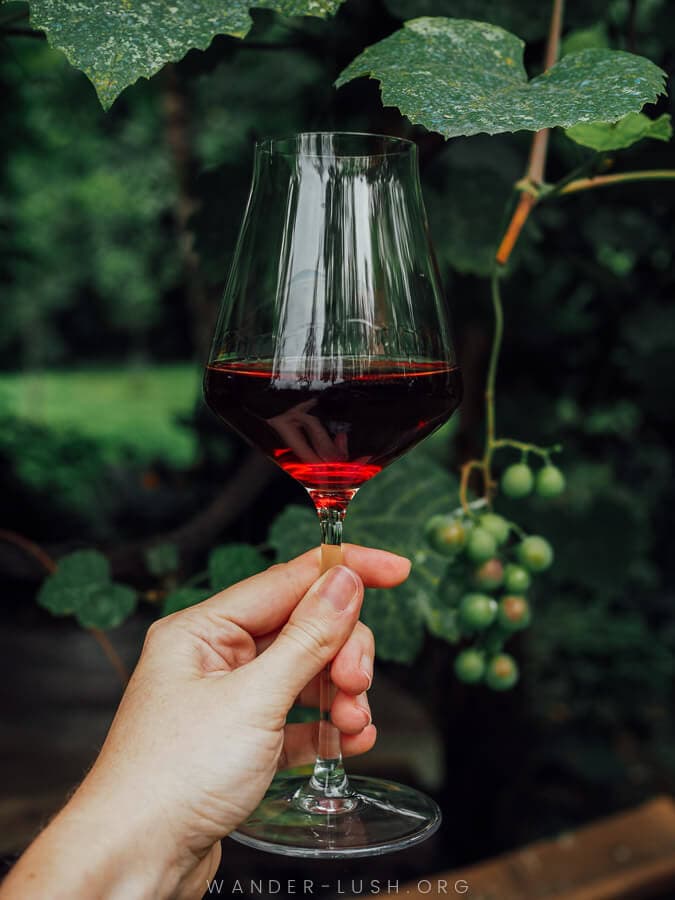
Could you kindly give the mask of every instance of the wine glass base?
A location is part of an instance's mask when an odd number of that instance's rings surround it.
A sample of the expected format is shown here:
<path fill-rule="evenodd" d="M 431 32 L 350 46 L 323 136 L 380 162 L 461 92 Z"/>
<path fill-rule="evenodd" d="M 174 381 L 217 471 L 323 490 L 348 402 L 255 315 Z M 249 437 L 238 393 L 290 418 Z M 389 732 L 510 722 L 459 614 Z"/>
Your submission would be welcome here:
<path fill-rule="evenodd" d="M 362 857 L 383 854 L 413 846 L 427 839 L 437 830 L 441 822 L 441 811 L 435 802 L 422 793 L 392 781 L 355 776 L 349 779 L 354 804 L 353 808 L 336 814 L 331 812 L 313 813 L 305 811 L 293 797 L 307 782 L 307 776 L 281 774 L 275 778 L 260 806 L 230 837 L 243 844 L 265 851 L 290 856 L 320 858 Z"/>

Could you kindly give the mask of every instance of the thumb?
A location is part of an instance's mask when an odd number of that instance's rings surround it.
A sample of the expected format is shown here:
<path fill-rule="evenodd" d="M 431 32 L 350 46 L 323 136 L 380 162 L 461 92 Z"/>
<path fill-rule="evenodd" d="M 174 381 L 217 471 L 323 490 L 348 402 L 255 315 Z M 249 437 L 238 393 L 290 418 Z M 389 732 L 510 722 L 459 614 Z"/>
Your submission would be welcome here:
<path fill-rule="evenodd" d="M 275 640 L 252 664 L 269 687 L 273 685 L 276 693 L 280 693 L 288 709 L 302 690 L 336 655 L 351 633 L 358 619 L 363 598 L 363 583 L 357 574 L 347 567 L 341 565 L 330 568 L 306 593 Z"/>

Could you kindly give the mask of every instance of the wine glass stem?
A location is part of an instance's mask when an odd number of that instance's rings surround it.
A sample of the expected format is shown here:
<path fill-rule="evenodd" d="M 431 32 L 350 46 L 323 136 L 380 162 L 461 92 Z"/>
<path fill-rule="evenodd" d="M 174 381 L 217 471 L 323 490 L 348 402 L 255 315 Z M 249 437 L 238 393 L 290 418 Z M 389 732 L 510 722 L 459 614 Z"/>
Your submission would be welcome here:
<path fill-rule="evenodd" d="M 336 689 L 331 681 L 329 664 L 320 674 L 320 717 L 318 735 L 318 752 L 312 776 L 295 798 L 306 811 L 324 814 L 346 812 L 353 808 L 352 794 L 343 765 L 340 744 L 340 731 L 331 723 L 330 712 Z M 333 507 L 318 507 L 322 535 L 321 556 L 321 573 L 342 562 L 342 526 L 345 510 Z"/>

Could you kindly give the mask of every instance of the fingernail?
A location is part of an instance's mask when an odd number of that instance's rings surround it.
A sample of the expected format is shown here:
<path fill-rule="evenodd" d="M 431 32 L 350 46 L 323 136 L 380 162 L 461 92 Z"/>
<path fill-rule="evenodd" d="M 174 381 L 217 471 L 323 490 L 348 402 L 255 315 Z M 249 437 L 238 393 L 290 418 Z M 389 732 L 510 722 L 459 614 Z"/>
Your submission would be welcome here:
<path fill-rule="evenodd" d="M 368 679 L 368 689 L 371 685 L 373 676 L 373 660 L 369 653 L 365 653 L 361 656 L 360 663 L 360 669 Z"/>
<path fill-rule="evenodd" d="M 319 595 L 321 599 L 327 601 L 335 612 L 340 612 L 345 610 L 355 598 L 359 589 L 359 585 L 355 576 L 346 566 L 335 566 L 324 575 L 319 585 Z"/>
<path fill-rule="evenodd" d="M 355 698 L 356 703 L 361 710 L 366 713 L 367 719 L 367 724 L 369 724 L 372 720 L 370 708 L 367 697 L 365 692 Z"/>

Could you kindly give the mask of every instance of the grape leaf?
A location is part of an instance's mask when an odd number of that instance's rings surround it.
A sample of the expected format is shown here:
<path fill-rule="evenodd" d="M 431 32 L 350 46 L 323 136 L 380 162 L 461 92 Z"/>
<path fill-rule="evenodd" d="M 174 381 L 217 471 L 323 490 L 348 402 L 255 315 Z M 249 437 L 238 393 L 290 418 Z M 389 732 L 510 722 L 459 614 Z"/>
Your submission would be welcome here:
<path fill-rule="evenodd" d="M 453 504 L 457 486 L 455 479 L 432 461 L 421 448 L 397 462 L 376 477 L 353 502 L 346 521 L 345 536 L 348 541 L 379 547 L 410 557 L 414 561 L 411 575 L 404 584 L 394 589 L 367 590 L 361 619 L 374 631 L 378 656 L 383 659 L 410 663 L 421 649 L 425 623 L 430 621 L 449 640 L 449 623 L 437 624 L 439 604 L 436 595 L 446 562 L 427 548 L 424 536 L 424 525 L 431 515 L 447 511 Z M 280 558 L 290 558 L 319 543 L 319 532 L 315 514 L 309 509 L 292 505 L 285 509 L 272 525 L 268 539 Z"/>
<path fill-rule="evenodd" d="M 38 594 L 37 603 L 57 616 L 73 615 L 83 627 L 107 629 L 121 624 L 136 608 L 137 594 L 132 588 L 111 581 L 109 563 L 105 556 L 93 549 L 74 552 L 60 559 L 56 571 L 45 580 Z"/>
<path fill-rule="evenodd" d="M 581 122 L 614 121 L 629 112 L 638 112 L 646 102 L 653 102 L 664 89 L 665 73 L 649 60 L 620 50 L 590 49 L 565 56 L 549 70 L 529 81 L 523 63 L 523 41 L 498 26 L 468 20 L 426 17 L 407 21 L 402 29 L 364 50 L 342 73 L 336 81 L 337 88 L 355 78 L 367 75 L 380 81 L 383 104 L 396 107 L 415 124 L 419 124 L 448 138 L 454 136 L 572 126 Z"/>
<path fill-rule="evenodd" d="M 37 597 L 38 604 L 56 616 L 72 615 L 88 597 L 101 587 L 110 583 L 110 568 L 107 558 L 95 550 L 81 550 L 60 558 L 56 572 L 49 576 L 42 585 Z"/>
<path fill-rule="evenodd" d="M 211 0 L 87 0 L 30 0 L 31 25 L 45 31 L 50 44 L 63 51 L 70 62 L 85 73 L 93 83 L 104 109 L 108 109 L 122 91 L 141 77 L 150 78 L 168 62 L 180 60 L 191 48 L 206 49 L 216 34 L 224 34 L 242 38 L 249 32 L 252 22 L 249 11 L 253 7 L 271 9 L 288 16 L 305 15 L 324 17 L 335 12 L 344 0 Z"/>
<path fill-rule="evenodd" d="M 164 543 L 155 545 L 145 550 L 145 562 L 150 573 L 156 576 L 160 576 L 175 572 L 178 568 L 180 562 L 178 549 L 176 545 L 169 543 Z"/>
<path fill-rule="evenodd" d="M 82 595 L 81 600 L 75 610 L 75 617 L 80 625 L 86 628 L 108 629 L 118 626 L 128 618 L 136 608 L 137 594 L 133 589 L 125 585 L 110 583 L 98 586 Z"/>
<path fill-rule="evenodd" d="M 495 254 L 504 231 L 504 208 L 513 192 L 513 182 L 509 182 L 499 173 L 491 171 L 450 169 L 445 177 L 443 191 L 429 193 L 427 204 L 429 219 L 439 262 L 448 264 L 457 271 L 487 277 L 493 271 Z"/>
<path fill-rule="evenodd" d="M 266 568 L 267 562 L 261 553 L 254 547 L 248 544 L 238 543 L 233 543 L 214 548 L 209 555 L 208 568 L 211 587 L 215 591 L 220 591 Z"/>
<path fill-rule="evenodd" d="M 199 603 L 208 598 L 210 591 L 204 588 L 200 588 L 185 586 L 178 588 L 170 593 L 165 597 L 162 609 L 162 616 L 166 616 Z"/>
<path fill-rule="evenodd" d="M 320 537 L 318 517 L 309 504 L 305 506 L 293 504 L 286 507 L 274 520 L 268 533 L 267 543 L 274 549 L 279 560 L 288 560 L 300 555 L 320 543 Z"/>
<path fill-rule="evenodd" d="M 576 143 L 600 152 L 627 148 L 644 138 L 648 138 L 668 142 L 672 136 L 672 126 L 670 114 L 664 114 L 653 120 L 642 113 L 629 113 L 615 123 L 600 122 L 576 125 L 565 130 L 565 134 Z"/>

